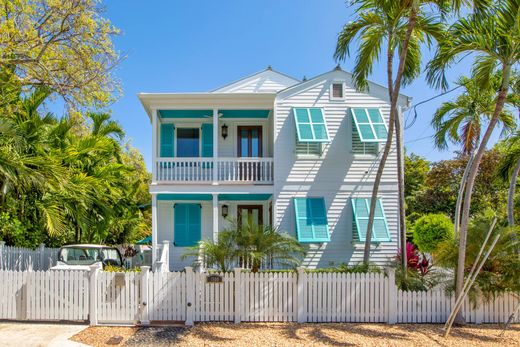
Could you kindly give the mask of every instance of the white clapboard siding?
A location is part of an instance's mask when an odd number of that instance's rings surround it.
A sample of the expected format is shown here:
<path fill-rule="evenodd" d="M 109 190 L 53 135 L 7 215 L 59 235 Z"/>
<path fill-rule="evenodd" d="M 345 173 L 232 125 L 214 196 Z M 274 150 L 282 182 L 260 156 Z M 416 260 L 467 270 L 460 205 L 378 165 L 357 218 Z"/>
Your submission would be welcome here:
<path fill-rule="evenodd" d="M 359 92 L 354 88 L 349 74 L 343 71 L 332 71 L 279 93 L 276 99 L 276 114 L 274 126 L 274 195 L 276 199 L 274 204 L 273 213 L 276 224 L 280 229 L 294 235 L 296 231 L 293 198 L 310 196 L 323 197 L 326 205 L 331 241 L 323 244 L 310 245 L 303 266 L 311 268 L 327 267 L 345 262 L 355 264 L 362 261 L 363 246 L 355 242 L 352 219 L 351 198 L 357 196 L 370 197 L 382 151 L 377 155 L 369 153 L 360 155 L 353 135 L 355 127 L 349 110 L 353 107 L 380 108 L 384 119 L 388 122 L 390 105 L 387 93 L 384 89 L 371 86 L 369 92 Z M 394 145 L 385 166 L 380 187 L 380 195 L 388 222 L 391 241 L 381 243 L 372 249 L 371 260 L 378 265 L 388 264 L 395 256 L 398 248 L 398 210 L 397 159 Z M 320 158 L 299 158 L 296 150 L 297 142 L 296 128 L 292 111 L 293 107 L 322 107 L 329 132 L 330 142 L 323 145 L 323 151 Z M 343 82 L 345 86 L 345 100 L 331 100 L 329 93 L 332 82 Z"/>
<path fill-rule="evenodd" d="M 140 319 L 139 315 L 140 309 L 140 286 L 141 274 L 133 272 L 124 273 L 100 272 L 98 277 L 97 290 L 97 304 L 98 322 L 102 324 L 123 324 L 136 323 Z"/>

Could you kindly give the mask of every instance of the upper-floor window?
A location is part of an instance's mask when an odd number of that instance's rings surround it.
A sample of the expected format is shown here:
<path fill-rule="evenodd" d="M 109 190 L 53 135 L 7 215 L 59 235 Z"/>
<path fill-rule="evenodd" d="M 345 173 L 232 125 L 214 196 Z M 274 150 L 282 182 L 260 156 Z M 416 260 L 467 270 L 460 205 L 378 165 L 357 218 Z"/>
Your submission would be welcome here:
<path fill-rule="evenodd" d="M 344 99 L 344 84 L 340 82 L 333 82 L 331 86 L 331 99 L 342 100 Z"/>
<path fill-rule="evenodd" d="M 296 145 L 296 149 L 295 151 L 298 157 L 320 157 L 322 153 L 322 145 L 321 143 L 311 142 L 313 143 L 305 142 L 297 142 Z"/>
<path fill-rule="evenodd" d="M 200 150 L 199 135 L 199 128 L 177 128 L 177 157 L 199 157 Z"/>

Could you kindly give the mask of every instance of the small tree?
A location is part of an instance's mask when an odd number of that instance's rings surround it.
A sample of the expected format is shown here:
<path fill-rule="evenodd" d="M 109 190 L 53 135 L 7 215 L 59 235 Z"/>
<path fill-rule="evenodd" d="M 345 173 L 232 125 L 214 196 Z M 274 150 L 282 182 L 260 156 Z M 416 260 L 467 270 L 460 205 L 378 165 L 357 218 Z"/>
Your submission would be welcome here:
<path fill-rule="evenodd" d="M 454 234 L 453 231 L 454 226 L 449 217 L 442 214 L 428 214 L 418 219 L 414 224 L 414 229 L 413 240 L 420 251 L 430 253 L 435 250 L 440 242 L 453 239 Z"/>
<path fill-rule="evenodd" d="M 202 248 L 204 259 L 206 266 L 218 268 L 221 271 L 230 271 L 232 266 L 238 265 L 243 267 L 250 268 L 252 272 L 258 272 L 264 263 L 271 265 L 276 264 L 285 267 L 296 267 L 301 261 L 304 250 L 297 240 L 288 234 L 279 232 L 277 229 L 270 226 L 256 225 L 250 220 L 246 223 L 239 223 L 235 219 L 229 228 L 219 233 L 218 241 L 216 243 L 212 241 L 202 241 L 197 245 L 188 249 L 182 258 L 193 257 L 197 258 L 194 263 L 199 266 L 201 265 L 198 257 Z"/>

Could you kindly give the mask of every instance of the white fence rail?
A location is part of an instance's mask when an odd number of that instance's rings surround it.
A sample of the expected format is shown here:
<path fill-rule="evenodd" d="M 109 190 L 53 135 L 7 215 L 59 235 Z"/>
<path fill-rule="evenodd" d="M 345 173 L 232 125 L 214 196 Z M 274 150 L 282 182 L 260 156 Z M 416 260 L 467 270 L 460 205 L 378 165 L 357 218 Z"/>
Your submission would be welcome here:
<path fill-rule="evenodd" d="M 156 176 L 157 182 L 172 182 L 176 183 L 185 182 L 211 183 L 211 182 L 234 183 L 249 183 L 270 184 L 273 182 L 274 168 L 274 163 L 273 158 L 220 158 L 158 158 L 155 163 Z"/>
<path fill-rule="evenodd" d="M 46 248 L 43 244 L 38 248 L 34 250 L 26 248 L 6 246 L 4 241 L 0 241 L 0 270 L 24 271 L 29 270 L 38 270 L 43 271 L 47 270 L 56 264 L 59 248 Z"/>
<path fill-rule="evenodd" d="M 143 267 L 142 273 L 109 273 L 93 267 L 90 271 L 0 271 L 0 319 L 50 321 L 90 321 L 91 325 L 104 324 L 147 324 L 151 322 L 173 321 L 191 324 L 196 321 L 211 321 L 258 322 L 262 321 L 333 322 L 441 323 L 446 320 L 454 301 L 441 288 L 425 292 L 402 292 L 395 287 L 393 271 L 389 271 L 387 276 L 380 274 L 306 273 L 302 268 L 297 272 L 275 272 L 252 273 L 238 269 L 231 273 L 217 274 L 195 273 L 190 267 L 182 272 L 148 272 L 149 267 Z M 463 307 L 463 313 L 469 323 L 505 323 L 518 304 L 519 296 L 511 293 L 473 307 L 467 300 Z M 515 322 L 520 323 L 518 316 Z"/>

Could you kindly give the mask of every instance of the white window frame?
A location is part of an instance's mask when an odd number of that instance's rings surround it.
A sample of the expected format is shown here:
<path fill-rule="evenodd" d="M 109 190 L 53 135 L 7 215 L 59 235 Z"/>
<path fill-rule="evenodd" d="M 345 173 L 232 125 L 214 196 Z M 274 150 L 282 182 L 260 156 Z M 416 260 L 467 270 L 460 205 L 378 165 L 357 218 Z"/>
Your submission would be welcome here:
<path fill-rule="evenodd" d="M 198 129 L 199 151 L 199 156 L 193 158 L 201 158 L 202 152 L 202 141 L 201 136 L 202 128 L 201 123 L 182 123 L 178 124 L 174 122 L 172 122 L 174 125 L 174 130 L 175 152 L 175 157 L 179 159 L 178 152 L 178 136 L 177 131 L 179 128 L 182 129 Z M 179 157 L 182 158 L 190 158 L 188 157 Z"/>
<path fill-rule="evenodd" d="M 305 153 L 307 154 L 302 154 L 297 152 L 296 147 L 299 144 L 308 144 L 306 145 L 316 144 L 316 142 L 300 142 L 296 139 L 294 152 L 295 152 L 297 159 L 321 159 L 323 158 L 324 148 L 324 143 L 318 143 L 318 144 L 320 148 L 320 153 L 318 154 L 311 154 Z"/>
<path fill-rule="evenodd" d="M 335 80 L 337 81 L 331 81 L 329 96 L 330 94 L 330 100 L 335 101 L 344 101 L 345 99 L 345 83 L 342 81 Z M 336 84 L 340 84 L 342 88 L 342 96 L 340 97 L 335 97 L 333 94 L 334 85 L 338 85 Z"/>

